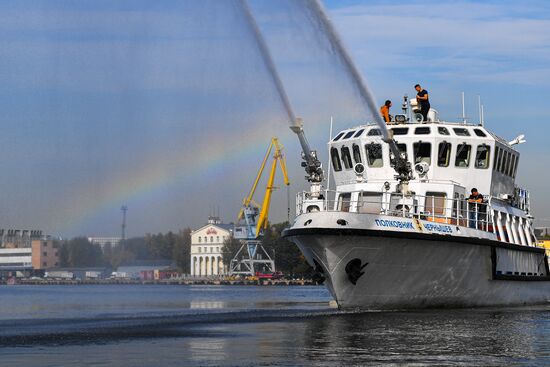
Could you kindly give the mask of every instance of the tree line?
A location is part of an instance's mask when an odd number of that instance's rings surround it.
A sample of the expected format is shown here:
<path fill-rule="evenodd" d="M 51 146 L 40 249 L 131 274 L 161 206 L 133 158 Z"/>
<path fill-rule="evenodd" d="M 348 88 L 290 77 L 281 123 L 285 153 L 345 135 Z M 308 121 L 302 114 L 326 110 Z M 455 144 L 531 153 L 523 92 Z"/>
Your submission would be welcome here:
<path fill-rule="evenodd" d="M 160 260 L 171 260 L 182 273 L 189 273 L 191 238 L 191 229 L 187 228 L 176 233 L 172 232 L 153 234 L 147 234 L 142 237 L 129 238 L 115 245 L 108 243 L 101 248 L 98 244 L 93 244 L 85 237 L 78 237 L 59 243 L 60 266 L 65 267 L 109 267 L 115 270 L 122 265 L 131 263 L 135 261 Z"/>
<path fill-rule="evenodd" d="M 186 228 L 177 232 L 172 232 L 153 234 L 147 234 L 142 237 L 136 237 L 127 239 L 115 246 L 107 244 L 102 249 L 99 245 L 91 243 L 86 237 L 78 237 L 58 243 L 61 267 L 109 267 L 116 270 L 119 266 L 137 261 L 158 260 L 170 260 L 182 273 L 190 273 L 191 233 L 191 228 Z M 268 253 L 275 261 L 277 270 L 289 275 L 297 275 L 306 276 L 312 274 L 312 270 L 296 245 L 281 237 L 282 230 L 287 227 L 289 223 L 285 222 L 268 226 L 261 243 Z M 228 265 L 241 245 L 240 241 L 230 238 L 222 246 L 222 255 L 224 264 Z"/>

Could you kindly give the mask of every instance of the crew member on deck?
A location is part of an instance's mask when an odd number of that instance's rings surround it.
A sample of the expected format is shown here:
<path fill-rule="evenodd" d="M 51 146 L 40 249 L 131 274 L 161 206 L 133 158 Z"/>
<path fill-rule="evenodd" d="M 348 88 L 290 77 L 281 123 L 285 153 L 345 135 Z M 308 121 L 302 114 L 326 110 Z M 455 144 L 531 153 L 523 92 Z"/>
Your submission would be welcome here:
<path fill-rule="evenodd" d="M 391 105 L 392 107 L 392 103 L 390 100 L 386 100 L 384 105 L 380 108 L 380 112 L 383 118 L 386 123 L 390 123 L 391 121 L 391 116 L 389 113 Z"/>
<path fill-rule="evenodd" d="M 428 92 L 424 89 L 418 84 L 415 85 L 415 90 L 417 91 L 417 95 L 416 100 L 420 107 L 420 112 L 423 117 L 423 121 L 428 121 L 428 114 L 430 107 Z"/>
<path fill-rule="evenodd" d="M 483 202 L 483 195 L 478 192 L 477 188 L 472 188 L 471 193 L 468 199 L 469 215 L 469 227 L 474 228 L 483 229 L 482 223 L 484 220 L 484 215 L 486 211 L 485 209 L 485 205 Z M 479 220 L 481 223 L 478 227 L 477 223 Z"/>

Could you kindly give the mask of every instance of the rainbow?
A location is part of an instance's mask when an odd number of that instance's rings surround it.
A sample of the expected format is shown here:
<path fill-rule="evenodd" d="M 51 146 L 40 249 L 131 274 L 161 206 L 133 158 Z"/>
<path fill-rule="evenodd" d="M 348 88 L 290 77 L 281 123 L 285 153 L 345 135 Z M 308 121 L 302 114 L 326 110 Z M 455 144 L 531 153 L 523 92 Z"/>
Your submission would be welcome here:
<path fill-rule="evenodd" d="M 62 210 L 70 219 L 52 227 L 58 228 L 58 233 L 71 233 L 101 213 L 111 211 L 121 205 L 136 199 L 152 195 L 161 188 L 181 180 L 185 177 L 203 175 L 213 176 L 222 174 L 233 163 L 240 160 L 255 161 L 260 159 L 272 135 L 270 129 L 263 124 L 249 128 L 244 136 L 241 131 L 208 136 L 208 149 L 205 149 L 201 139 L 195 139 L 195 143 L 188 144 L 185 150 L 179 150 L 152 157 L 141 165 L 141 169 L 130 177 L 126 175 L 115 176 L 111 181 L 105 184 L 106 191 L 97 197 L 92 194 L 97 188 L 94 183 L 80 187 L 66 199 L 67 207 Z M 290 135 L 289 131 L 280 128 L 280 123 L 274 123 L 278 131 L 282 131 L 284 135 Z M 158 162 L 172 162 L 168 168 Z M 200 155 L 188 153 L 200 151 Z M 324 131 L 314 135 L 323 136 Z M 320 129 L 310 129 L 314 132 Z M 75 211 L 79 215 L 72 215 Z"/>

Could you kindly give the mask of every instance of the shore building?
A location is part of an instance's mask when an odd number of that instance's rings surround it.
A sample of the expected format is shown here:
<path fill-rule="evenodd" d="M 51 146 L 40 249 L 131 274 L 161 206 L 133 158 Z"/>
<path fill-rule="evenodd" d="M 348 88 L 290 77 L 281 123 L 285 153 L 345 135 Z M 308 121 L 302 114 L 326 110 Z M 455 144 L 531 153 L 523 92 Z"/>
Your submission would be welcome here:
<path fill-rule="evenodd" d="M 117 247 L 120 243 L 122 238 L 113 236 L 114 237 L 98 237 L 90 236 L 92 237 L 88 237 L 88 241 L 92 244 L 97 245 L 99 245 L 103 251 L 105 246 L 109 245 L 113 248 Z"/>
<path fill-rule="evenodd" d="M 233 228 L 233 224 L 222 224 L 219 218 L 211 216 L 205 226 L 191 232 L 191 262 L 190 267 L 192 276 L 210 276 L 225 275 L 227 271 L 226 264 L 223 263 L 222 250 L 225 240 L 232 236 Z"/>
<path fill-rule="evenodd" d="M 57 242 L 49 236 L 43 236 L 42 231 L 36 230 L 0 229 L 0 271 L 37 270 L 43 270 L 59 266 L 59 251 Z"/>

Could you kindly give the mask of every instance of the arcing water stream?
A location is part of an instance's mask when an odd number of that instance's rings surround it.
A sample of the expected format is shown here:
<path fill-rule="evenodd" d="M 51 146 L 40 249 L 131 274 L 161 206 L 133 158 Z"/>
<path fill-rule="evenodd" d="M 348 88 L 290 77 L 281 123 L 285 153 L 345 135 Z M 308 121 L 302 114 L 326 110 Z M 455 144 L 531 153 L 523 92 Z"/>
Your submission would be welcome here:
<path fill-rule="evenodd" d="M 248 4 L 247 0 L 238 0 L 241 6 L 248 25 L 254 37 L 260 52 L 262 58 L 268 70 L 270 76 L 277 91 L 284 108 L 289 118 L 289 122 L 294 123 L 296 119 L 295 115 L 275 65 L 264 38 L 262 35 Z"/>
<path fill-rule="evenodd" d="M 318 34 L 326 36 L 335 56 L 339 58 L 347 74 L 359 93 L 360 98 L 369 115 L 372 115 L 374 120 L 379 126 L 385 140 L 389 138 L 388 131 L 385 124 L 377 110 L 377 105 L 374 98 L 361 74 L 351 58 L 347 50 L 326 13 L 323 6 L 319 0 L 310 0 L 305 3 L 313 18 L 313 25 L 318 28 Z M 262 58 L 268 70 L 283 105 L 291 122 L 295 124 L 295 115 L 267 45 L 265 40 L 257 24 L 248 4 L 247 0 L 240 0 L 241 5 L 250 29 L 254 36 Z"/>
<path fill-rule="evenodd" d="M 385 123 L 378 112 L 377 104 L 372 94 L 358 69 L 351 58 L 335 29 L 334 26 L 328 17 L 320 0 L 312 0 L 307 2 L 308 6 L 314 17 L 318 21 L 317 25 L 321 34 L 326 35 L 333 49 L 336 56 L 340 58 L 351 80 L 355 85 L 364 104 L 367 109 L 372 115 L 374 120 L 380 128 L 385 141 L 389 139 L 389 134 Z"/>
<path fill-rule="evenodd" d="M 332 23 L 328 17 L 320 0 L 312 0 L 305 3 L 314 18 L 314 24 L 319 30 L 318 34 L 324 34 L 327 38 L 333 52 L 340 60 L 346 72 L 358 91 L 360 99 L 380 129 L 384 140 L 389 143 L 390 148 L 395 157 L 399 157 L 400 153 L 395 142 L 391 139 L 386 124 L 377 110 L 377 105 L 361 74 L 351 58 L 342 41 L 338 35 Z M 254 36 L 259 49 L 283 105 L 292 124 L 291 129 L 298 135 L 308 166 L 306 170 L 309 176 L 308 180 L 312 182 L 321 182 L 323 178 L 322 170 L 315 154 L 312 154 L 303 130 L 296 118 L 266 43 L 250 9 L 246 0 L 239 0 L 247 21 Z M 407 180 L 409 169 L 403 165 L 403 170 L 396 169 L 403 179 Z"/>

